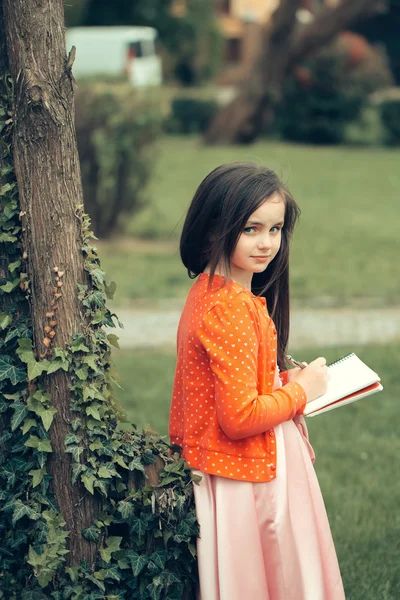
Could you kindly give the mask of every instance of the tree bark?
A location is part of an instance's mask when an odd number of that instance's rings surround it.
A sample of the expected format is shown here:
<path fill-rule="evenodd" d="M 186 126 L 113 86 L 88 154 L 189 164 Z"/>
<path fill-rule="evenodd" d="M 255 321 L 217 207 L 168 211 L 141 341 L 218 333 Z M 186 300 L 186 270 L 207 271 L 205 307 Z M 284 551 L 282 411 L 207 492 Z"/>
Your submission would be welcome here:
<path fill-rule="evenodd" d="M 204 135 L 204 141 L 209 144 L 224 143 L 251 143 L 273 119 L 273 105 L 279 98 L 284 78 L 297 63 L 329 42 L 341 31 L 365 15 L 381 8 L 382 4 L 381 0 L 342 0 L 335 8 L 327 7 L 319 12 L 313 22 L 306 26 L 300 26 L 296 20 L 296 13 L 300 5 L 300 0 L 281 0 L 279 6 L 273 15 L 270 27 L 265 29 L 264 39 L 259 58 L 253 72 L 243 84 L 239 95 L 229 104 L 221 109 Z"/>
<path fill-rule="evenodd" d="M 62 296 L 58 300 L 56 336 L 53 341 L 55 346 L 64 348 L 75 332 L 82 331 L 83 321 L 77 296 L 77 283 L 88 283 L 81 248 L 81 234 L 76 206 L 83 204 L 81 179 L 74 124 L 74 103 L 73 80 L 71 73 L 72 59 L 67 59 L 65 48 L 63 0 L 3 0 L 4 18 L 10 72 L 15 84 L 14 139 L 14 163 L 19 192 L 24 242 L 31 285 L 31 310 L 34 346 L 37 359 L 46 349 L 43 343 L 45 336 L 46 312 L 51 311 L 56 285 L 54 267 L 64 270 Z M 96 503 L 81 485 L 71 485 L 71 455 L 65 453 L 64 442 L 72 417 L 69 401 L 68 374 L 61 369 L 43 381 L 51 396 L 52 402 L 58 411 L 50 429 L 50 435 L 53 451 L 49 460 L 55 498 L 69 530 L 69 554 L 66 561 L 75 565 L 85 559 L 92 566 L 97 546 L 88 542 L 81 536 L 81 530 L 91 525 L 96 517 Z"/>
<path fill-rule="evenodd" d="M 1 0 L 0 1 L 0 76 L 1 76 L 9 72 L 9 68 L 5 34 L 3 23 L 4 23 L 3 8 Z M 5 245 L 0 244 L 0 279 L 6 278 L 8 271 L 9 258 L 5 250 Z M 5 177 L 3 177 L 1 173 L 4 159 L 3 152 L 3 148 L 0 148 L 0 188 L 5 184 Z M 7 308 L 7 294 L 0 294 L 0 313 Z M 0 94 L 6 94 L 6 84 L 2 79 L 0 82 Z M 1 134 L 4 143 L 7 143 L 4 130 Z"/>

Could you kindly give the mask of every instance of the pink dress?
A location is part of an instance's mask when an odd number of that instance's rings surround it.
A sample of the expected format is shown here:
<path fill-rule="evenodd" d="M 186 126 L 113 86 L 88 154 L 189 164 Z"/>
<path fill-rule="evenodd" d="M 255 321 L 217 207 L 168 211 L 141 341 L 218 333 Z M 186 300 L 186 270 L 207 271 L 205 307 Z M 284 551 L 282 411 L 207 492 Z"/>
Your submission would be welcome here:
<path fill-rule="evenodd" d="M 238 481 L 202 473 L 202 479 L 199 485 L 194 485 L 197 517 L 200 525 L 200 537 L 197 545 L 200 583 L 199 600 L 341 600 L 345 598 L 340 572 L 325 507 L 313 465 L 314 453 L 308 441 L 307 427 L 302 416 L 275 426 L 277 449 L 277 477 L 269 483 L 257 483 Z"/>

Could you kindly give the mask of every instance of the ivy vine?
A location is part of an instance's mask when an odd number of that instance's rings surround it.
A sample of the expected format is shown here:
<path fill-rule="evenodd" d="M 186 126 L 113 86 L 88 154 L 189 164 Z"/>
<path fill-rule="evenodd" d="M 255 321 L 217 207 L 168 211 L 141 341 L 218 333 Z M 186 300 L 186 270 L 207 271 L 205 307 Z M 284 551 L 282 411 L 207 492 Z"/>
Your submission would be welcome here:
<path fill-rule="evenodd" d="M 62 297 L 63 271 L 54 264 L 54 296 L 44 329 L 45 352 L 37 359 L 34 351 L 29 306 L 31 298 L 26 258 L 21 241 L 21 215 L 12 158 L 13 84 L 9 75 L 0 78 L 1 183 L 0 194 L 0 264 L 8 266 L 5 276 L 0 278 L 0 297 L 7 294 L 7 309 L 0 313 L 0 599 L 9 600 L 116 600 L 193 598 L 197 579 L 195 543 L 198 531 L 194 508 L 192 485 L 195 478 L 188 466 L 158 435 L 150 431 L 124 430 L 119 427 L 120 415 L 112 390 L 117 383 L 111 356 L 112 345 L 118 348 L 118 336 L 104 332 L 104 327 L 123 326 L 106 305 L 116 291 L 115 283 L 107 283 L 93 239 L 89 218 L 82 206 L 77 206 L 75 216 L 80 224 L 82 253 L 89 284 L 78 284 L 77 294 L 86 323 L 81 332 L 76 332 L 64 349 L 53 346 L 57 324 L 56 312 Z M 49 431 L 57 411 L 42 380 L 60 369 L 68 373 L 71 409 L 74 416 L 64 443 L 66 452 L 72 456 L 71 482 L 81 484 L 82 492 L 95 496 L 102 506 L 99 516 L 82 534 L 87 540 L 98 543 L 98 554 L 95 565 L 65 566 L 68 549 L 68 531 L 54 499 L 47 465 L 52 451 Z M 147 473 L 149 466 L 162 464 L 157 487 L 148 484 Z"/>

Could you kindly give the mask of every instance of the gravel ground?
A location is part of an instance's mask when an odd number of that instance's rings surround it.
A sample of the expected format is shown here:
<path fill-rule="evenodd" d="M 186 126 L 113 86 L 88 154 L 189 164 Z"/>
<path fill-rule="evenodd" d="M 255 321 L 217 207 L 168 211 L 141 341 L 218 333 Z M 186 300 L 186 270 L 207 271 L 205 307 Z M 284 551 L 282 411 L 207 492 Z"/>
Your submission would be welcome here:
<path fill-rule="evenodd" d="M 359 310 L 350 308 L 342 309 L 308 309 L 292 309 L 290 348 L 321 347 L 341 345 L 380 343 L 386 343 L 400 339 L 400 308 L 388 308 Z M 115 310 L 125 329 L 109 329 L 108 333 L 116 333 L 119 338 L 120 348 L 125 349 L 175 346 L 177 327 L 181 311 L 176 309 L 156 310 Z"/>

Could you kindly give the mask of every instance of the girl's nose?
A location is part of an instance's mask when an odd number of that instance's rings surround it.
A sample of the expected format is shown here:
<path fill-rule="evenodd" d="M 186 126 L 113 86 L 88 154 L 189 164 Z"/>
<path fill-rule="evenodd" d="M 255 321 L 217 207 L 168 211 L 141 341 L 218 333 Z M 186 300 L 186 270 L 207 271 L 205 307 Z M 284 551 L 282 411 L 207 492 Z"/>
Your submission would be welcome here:
<path fill-rule="evenodd" d="M 258 246 L 260 249 L 270 249 L 272 246 L 272 241 L 270 237 L 271 236 L 263 236 L 260 240 L 259 239 Z"/>

